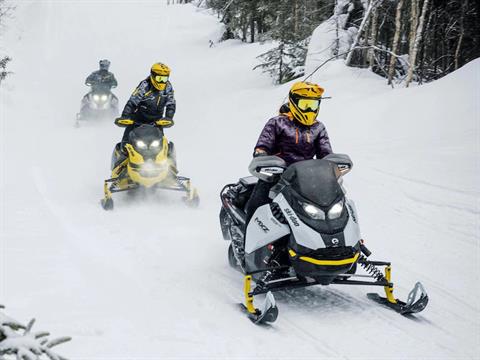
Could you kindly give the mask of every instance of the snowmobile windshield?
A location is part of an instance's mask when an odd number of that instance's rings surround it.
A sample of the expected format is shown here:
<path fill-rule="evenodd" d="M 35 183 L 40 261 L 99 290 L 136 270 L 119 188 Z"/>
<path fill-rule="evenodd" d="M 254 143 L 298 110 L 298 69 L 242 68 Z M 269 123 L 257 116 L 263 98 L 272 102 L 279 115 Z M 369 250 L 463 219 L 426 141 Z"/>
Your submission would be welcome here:
<path fill-rule="evenodd" d="M 159 128 L 153 125 L 145 124 L 136 128 L 130 133 L 129 138 L 129 142 L 134 146 L 136 150 L 146 155 L 150 154 L 152 155 L 156 154 L 160 151 L 162 147 L 163 131 Z"/>
<path fill-rule="evenodd" d="M 94 92 L 93 90 L 91 95 L 94 102 L 95 101 L 97 103 L 104 103 L 108 101 L 110 97 L 110 93 L 107 91 L 100 91 L 105 89 L 96 89 Z"/>
<path fill-rule="evenodd" d="M 340 199 L 344 195 L 336 175 L 336 165 L 329 161 L 325 160 L 308 160 L 295 163 L 288 167 L 282 176 L 282 180 L 288 184 L 295 192 L 308 201 L 323 208 L 328 208 Z"/>
<path fill-rule="evenodd" d="M 308 160 L 292 164 L 282 176 L 279 185 L 284 186 L 282 193 L 302 221 L 314 229 L 322 233 L 332 234 L 341 230 L 345 225 L 348 219 L 348 213 L 345 208 L 345 200 L 343 191 L 338 181 L 336 174 L 336 165 L 330 161 L 324 160 Z"/>

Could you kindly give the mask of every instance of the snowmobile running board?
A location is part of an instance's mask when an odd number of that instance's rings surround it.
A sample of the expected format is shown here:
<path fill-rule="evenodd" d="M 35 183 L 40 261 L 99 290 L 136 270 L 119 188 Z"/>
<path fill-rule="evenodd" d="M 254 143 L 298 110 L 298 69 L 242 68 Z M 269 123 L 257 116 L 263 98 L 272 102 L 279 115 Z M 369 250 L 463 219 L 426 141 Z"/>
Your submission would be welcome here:
<path fill-rule="evenodd" d="M 288 266 L 283 266 L 253 271 L 244 276 L 244 287 L 245 305 L 241 304 L 243 310 L 247 313 L 250 320 L 256 324 L 262 324 L 274 322 L 278 316 L 278 310 L 272 292 L 289 289 L 301 288 L 316 285 L 321 285 L 321 282 L 316 280 L 300 280 L 296 277 L 292 277 L 270 281 L 263 284 L 257 284 L 251 292 L 251 283 L 253 274 L 266 272 L 288 268 Z M 402 315 L 409 315 L 420 312 L 426 308 L 429 299 L 426 291 L 421 283 L 417 282 L 414 287 L 410 292 L 408 296 L 407 302 L 400 301 L 393 296 L 393 284 L 391 281 L 391 266 L 389 262 L 373 261 L 363 259 L 357 263 L 371 267 L 376 265 L 385 266 L 385 275 L 375 268 L 376 271 L 372 272 L 368 275 L 361 275 L 375 279 L 375 281 L 368 281 L 348 280 L 349 276 L 354 278 L 355 274 L 346 274 L 338 275 L 330 284 L 383 286 L 385 291 L 386 297 L 382 297 L 375 293 L 368 293 L 367 297 L 372 300 L 393 310 Z M 265 301 L 260 310 L 253 305 L 253 301 L 254 295 L 267 294 Z"/>

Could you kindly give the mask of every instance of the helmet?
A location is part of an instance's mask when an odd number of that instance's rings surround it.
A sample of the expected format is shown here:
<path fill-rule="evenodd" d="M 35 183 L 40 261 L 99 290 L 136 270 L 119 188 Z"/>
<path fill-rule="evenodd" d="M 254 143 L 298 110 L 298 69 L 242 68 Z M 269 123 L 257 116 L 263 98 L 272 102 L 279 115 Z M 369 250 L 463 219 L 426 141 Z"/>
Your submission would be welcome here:
<path fill-rule="evenodd" d="M 152 84 L 156 89 L 160 90 L 164 90 L 170 74 L 170 68 L 166 65 L 162 63 L 156 63 L 152 65 L 151 69 L 150 80 Z"/>
<path fill-rule="evenodd" d="M 99 64 L 100 70 L 107 70 L 107 71 L 109 70 L 110 62 L 109 60 L 105 59 L 101 60 L 100 59 Z"/>
<path fill-rule="evenodd" d="M 293 117 L 295 119 L 302 124 L 309 126 L 313 125 L 318 114 L 322 95 L 324 92 L 323 88 L 316 84 L 305 82 L 296 82 L 291 88 L 289 94 L 289 107 Z"/>

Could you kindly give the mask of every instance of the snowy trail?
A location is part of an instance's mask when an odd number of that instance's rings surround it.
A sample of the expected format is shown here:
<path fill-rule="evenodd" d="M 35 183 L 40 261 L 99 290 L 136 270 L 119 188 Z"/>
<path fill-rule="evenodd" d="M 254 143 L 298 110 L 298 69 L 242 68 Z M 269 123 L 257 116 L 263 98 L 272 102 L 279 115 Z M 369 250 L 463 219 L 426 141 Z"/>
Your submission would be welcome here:
<path fill-rule="evenodd" d="M 221 31 L 216 19 L 190 6 L 166 6 L 161 1 L 121 2 L 39 1 L 22 4 L 18 11 L 20 41 L 15 44 L 15 87 L 1 99 L 6 106 L 2 157 L 6 159 L 2 179 L 2 278 L 0 298 L 17 318 L 35 315 L 41 325 L 55 334 L 70 334 L 75 340 L 63 346 L 62 352 L 74 359 L 257 358 L 289 359 L 294 358 L 475 358 L 478 354 L 479 325 L 478 284 L 466 292 L 478 277 L 478 206 L 470 198 L 478 196 L 478 185 L 464 189 L 432 180 L 430 175 L 412 177 L 407 170 L 380 167 L 395 150 L 393 136 L 391 152 L 373 154 L 357 136 L 361 128 L 345 131 L 353 123 L 342 121 L 327 123 L 332 138 L 338 139 L 337 148 L 350 153 L 357 166 L 345 181 L 360 210 L 362 228 L 378 258 L 392 260 L 398 296 L 403 298 L 416 280 L 423 280 L 432 298 L 429 310 L 415 320 L 403 318 L 368 301 L 364 294 L 377 289 L 332 287 L 314 288 L 278 294 L 280 320 L 269 328 L 254 327 L 236 308 L 242 293 L 242 276 L 227 267 L 226 248 L 218 228 L 218 192 L 222 185 L 246 174 L 252 146 L 266 118 L 274 113 L 288 87 L 272 88 L 269 79 L 251 71 L 263 46 L 226 42 L 209 49 L 207 41 L 217 39 Z M 123 132 L 109 123 L 91 124 L 74 130 L 73 119 L 86 88 L 82 85 L 84 78 L 105 56 L 112 61 L 112 69 L 120 82 L 117 93 L 122 105 L 155 60 L 171 64 L 178 107 L 175 126 L 165 134 L 176 143 L 180 170 L 199 188 L 202 204 L 198 210 L 186 209 L 175 194 L 159 194 L 157 198 L 134 202 L 120 194 L 114 212 L 103 212 L 98 202 L 102 195 L 102 182 L 109 174 L 110 153 Z M 444 220 L 445 194 L 449 194 L 451 210 L 460 225 L 452 229 L 451 223 L 436 224 L 435 215 Z M 338 101 L 325 108 L 326 118 L 336 119 L 349 113 Z M 466 260 L 454 265 L 460 276 L 439 266 L 452 258 Z M 454 233 L 464 248 L 443 250 Z M 402 246 L 396 248 L 394 240 L 403 240 Z"/>

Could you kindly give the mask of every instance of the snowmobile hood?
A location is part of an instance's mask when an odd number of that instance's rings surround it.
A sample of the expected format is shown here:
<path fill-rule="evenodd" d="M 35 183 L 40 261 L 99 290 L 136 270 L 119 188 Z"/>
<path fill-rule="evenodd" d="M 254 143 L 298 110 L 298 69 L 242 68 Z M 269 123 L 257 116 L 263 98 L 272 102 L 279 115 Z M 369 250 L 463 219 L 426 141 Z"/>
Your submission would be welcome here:
<path fill-rule="evenodd" d="M 153 125 L 146 124 L 138 127 L 133 130 L 130 134 L 130 141 L 133 142 L 138 139 L 144 140 L 145 141 L 150 142 L 154 140 L 161 139 L 163 138 L 163 132 L 160 128 Z"/>
<path fill-rule="evenodd" d="M 299 162 L 292 164 L 282 175 L 280 182 L 290 186 L 297 193 L 309 201 L 325 208 L 330 206 L 344 195 L 337 178 L 336 169 L 336 165 L 329 161 L 321 159 L 314 159 Z"/>

